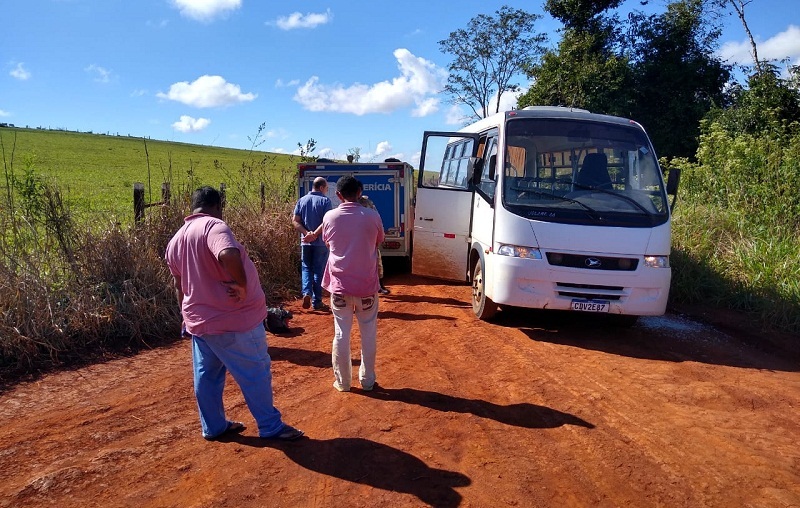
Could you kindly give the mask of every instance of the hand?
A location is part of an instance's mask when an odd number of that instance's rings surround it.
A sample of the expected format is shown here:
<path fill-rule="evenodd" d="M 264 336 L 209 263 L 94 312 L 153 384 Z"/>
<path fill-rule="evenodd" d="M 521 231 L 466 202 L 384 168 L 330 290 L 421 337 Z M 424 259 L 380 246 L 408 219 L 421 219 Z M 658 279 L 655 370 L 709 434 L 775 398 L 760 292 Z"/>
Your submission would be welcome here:
<path fill-rule="evenodd" d="M 236 302 L 240 302 L 244 300 L 247 296 L 247 292 L 245 287 L 240 285 L 234 281 L 223 281 L 222 283 L 226 286 L 226 290 L 229 297 L 233 299 Z"/>
<path fill-rule="evenodd" d="M 303 237 L 302 241 L 305 243 L 311 243 L 315 240 L 316 240 L 317 236 L 314 232 L 308 231 Z"/>

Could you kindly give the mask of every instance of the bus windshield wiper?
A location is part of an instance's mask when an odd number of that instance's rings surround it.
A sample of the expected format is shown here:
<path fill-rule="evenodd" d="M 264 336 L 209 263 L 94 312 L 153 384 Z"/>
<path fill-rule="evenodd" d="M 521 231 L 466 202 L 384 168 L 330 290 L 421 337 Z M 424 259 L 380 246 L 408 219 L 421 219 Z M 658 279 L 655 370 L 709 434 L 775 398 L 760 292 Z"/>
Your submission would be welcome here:
<path fill-rule="evenodd" d="M 555 199 L 568 202 L 577 204 L 587 211 L 588 215 L 594 219 L 600 219 L 598 211 L 587 205 L 577 200 L 563 196 L 558 195 L 545 192 L 533 189 L 521 189 L 520 192 L 525 192 L 533 194 L 539 196 L 547 198 Z M 516 190 L 513 186 L 511 190 Z"/>
<path fill-rule="evenodd" d="M 629 196 L 616 192 L 616 191 L 593 186 L 591 186 L 575 183 L 573 182 L 574 187 L 595 191 L 611 195 L 622 199 L 623 200 L 628 202 L 633 205 L 646 215 L 652 215 L 652 213 L 634 199 Z"/>

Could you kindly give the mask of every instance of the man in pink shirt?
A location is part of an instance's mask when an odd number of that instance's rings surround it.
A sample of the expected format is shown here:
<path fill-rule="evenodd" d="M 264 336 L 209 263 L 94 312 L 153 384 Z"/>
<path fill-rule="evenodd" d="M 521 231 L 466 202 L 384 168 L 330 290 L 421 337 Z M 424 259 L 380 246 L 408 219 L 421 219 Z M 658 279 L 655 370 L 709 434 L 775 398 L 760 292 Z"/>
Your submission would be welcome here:
<path fill-rule="evenodd" d="M 363 390 L 373 390 L 376 381 L 375 368 L 379 281 L 377 259 L 377 248 L 384 240 L 383 224 L 377 211 L 361 206 L 358 200 L 361 195 L 360 181 L 351 176 L 342 176 L 336 183 L 336 195 L 343 202 L 324 216 L 321 234 L 330 251 L 321 285 L 331 294 L 331 308 L 334 318 L 335 331 L 332 348 L 332 361 L 335 379 L 333 386 L 340 391 L 350 391 L 352 368 L 350 349 L 350 338 L 354 314 L 357 319 L 361 336 L 361 362 L 359 370 L 359 380 Z"/>
<path fill-rule="evenodd" d="M 236 240 L 227 224 L 222 219 L 221 194 L 211 187 L 202 187 L 194 192 L 192 199 L 192 214 L 186 217 L 183 227 L 176 233 L 167 246 L 165 257 L 172 276 L 186 331 L 192 338 L 194 387 L 204 439 L 213 440 L 226 434 L 239 433 L 245 428 L 242 423 L 227 420 L 223 404 L 223 394 L 227 370 L 239 385 L 249 409 L 257 422 L 259 437 L 282 440 L 293 440 L 301 437 L 303 432 L 283 423 L 280 412 L 273 405 L 271 365 L 263 322 L 267 314 L 265 297 L 256 268 L 243 246 Z"/>

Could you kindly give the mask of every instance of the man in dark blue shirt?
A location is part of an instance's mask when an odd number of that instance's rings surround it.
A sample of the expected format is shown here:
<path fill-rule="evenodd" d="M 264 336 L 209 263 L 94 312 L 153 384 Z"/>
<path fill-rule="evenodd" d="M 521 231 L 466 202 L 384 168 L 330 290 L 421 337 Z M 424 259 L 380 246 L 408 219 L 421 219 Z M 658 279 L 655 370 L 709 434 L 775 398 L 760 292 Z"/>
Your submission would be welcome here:
<path fill-rule="evenodd" d="M 328 187 L 325 177 L 317 177 L 313 182 L 312 191 L 299 199 L 294 209 L 292 223 L 301 236 L 301 249 L 303 308 L 307 309 L 313 304 L 314 309 L 326 311 L 328 307 L 322 302 L 322 288 L 321 283 L 328 256 L 328 249 L 321 237 L 320 228 L 325 213 L 332 209 L 332 202 L 326 195 Z"/>

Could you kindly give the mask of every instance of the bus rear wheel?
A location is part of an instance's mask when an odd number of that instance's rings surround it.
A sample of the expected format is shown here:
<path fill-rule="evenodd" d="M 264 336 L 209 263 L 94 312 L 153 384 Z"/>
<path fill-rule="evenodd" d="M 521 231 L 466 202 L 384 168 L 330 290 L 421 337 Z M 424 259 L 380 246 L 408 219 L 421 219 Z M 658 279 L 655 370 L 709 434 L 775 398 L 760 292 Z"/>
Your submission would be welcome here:
<path fill-rule="evenodd" d="M 496 315 L 498 307 L 496 303 L 486 296 L 485 285 L 483 260 L 479 258 L 473 271 L 472 282 L 472 305 L 475 315 L 482 320 L 488 320 Z"/>

